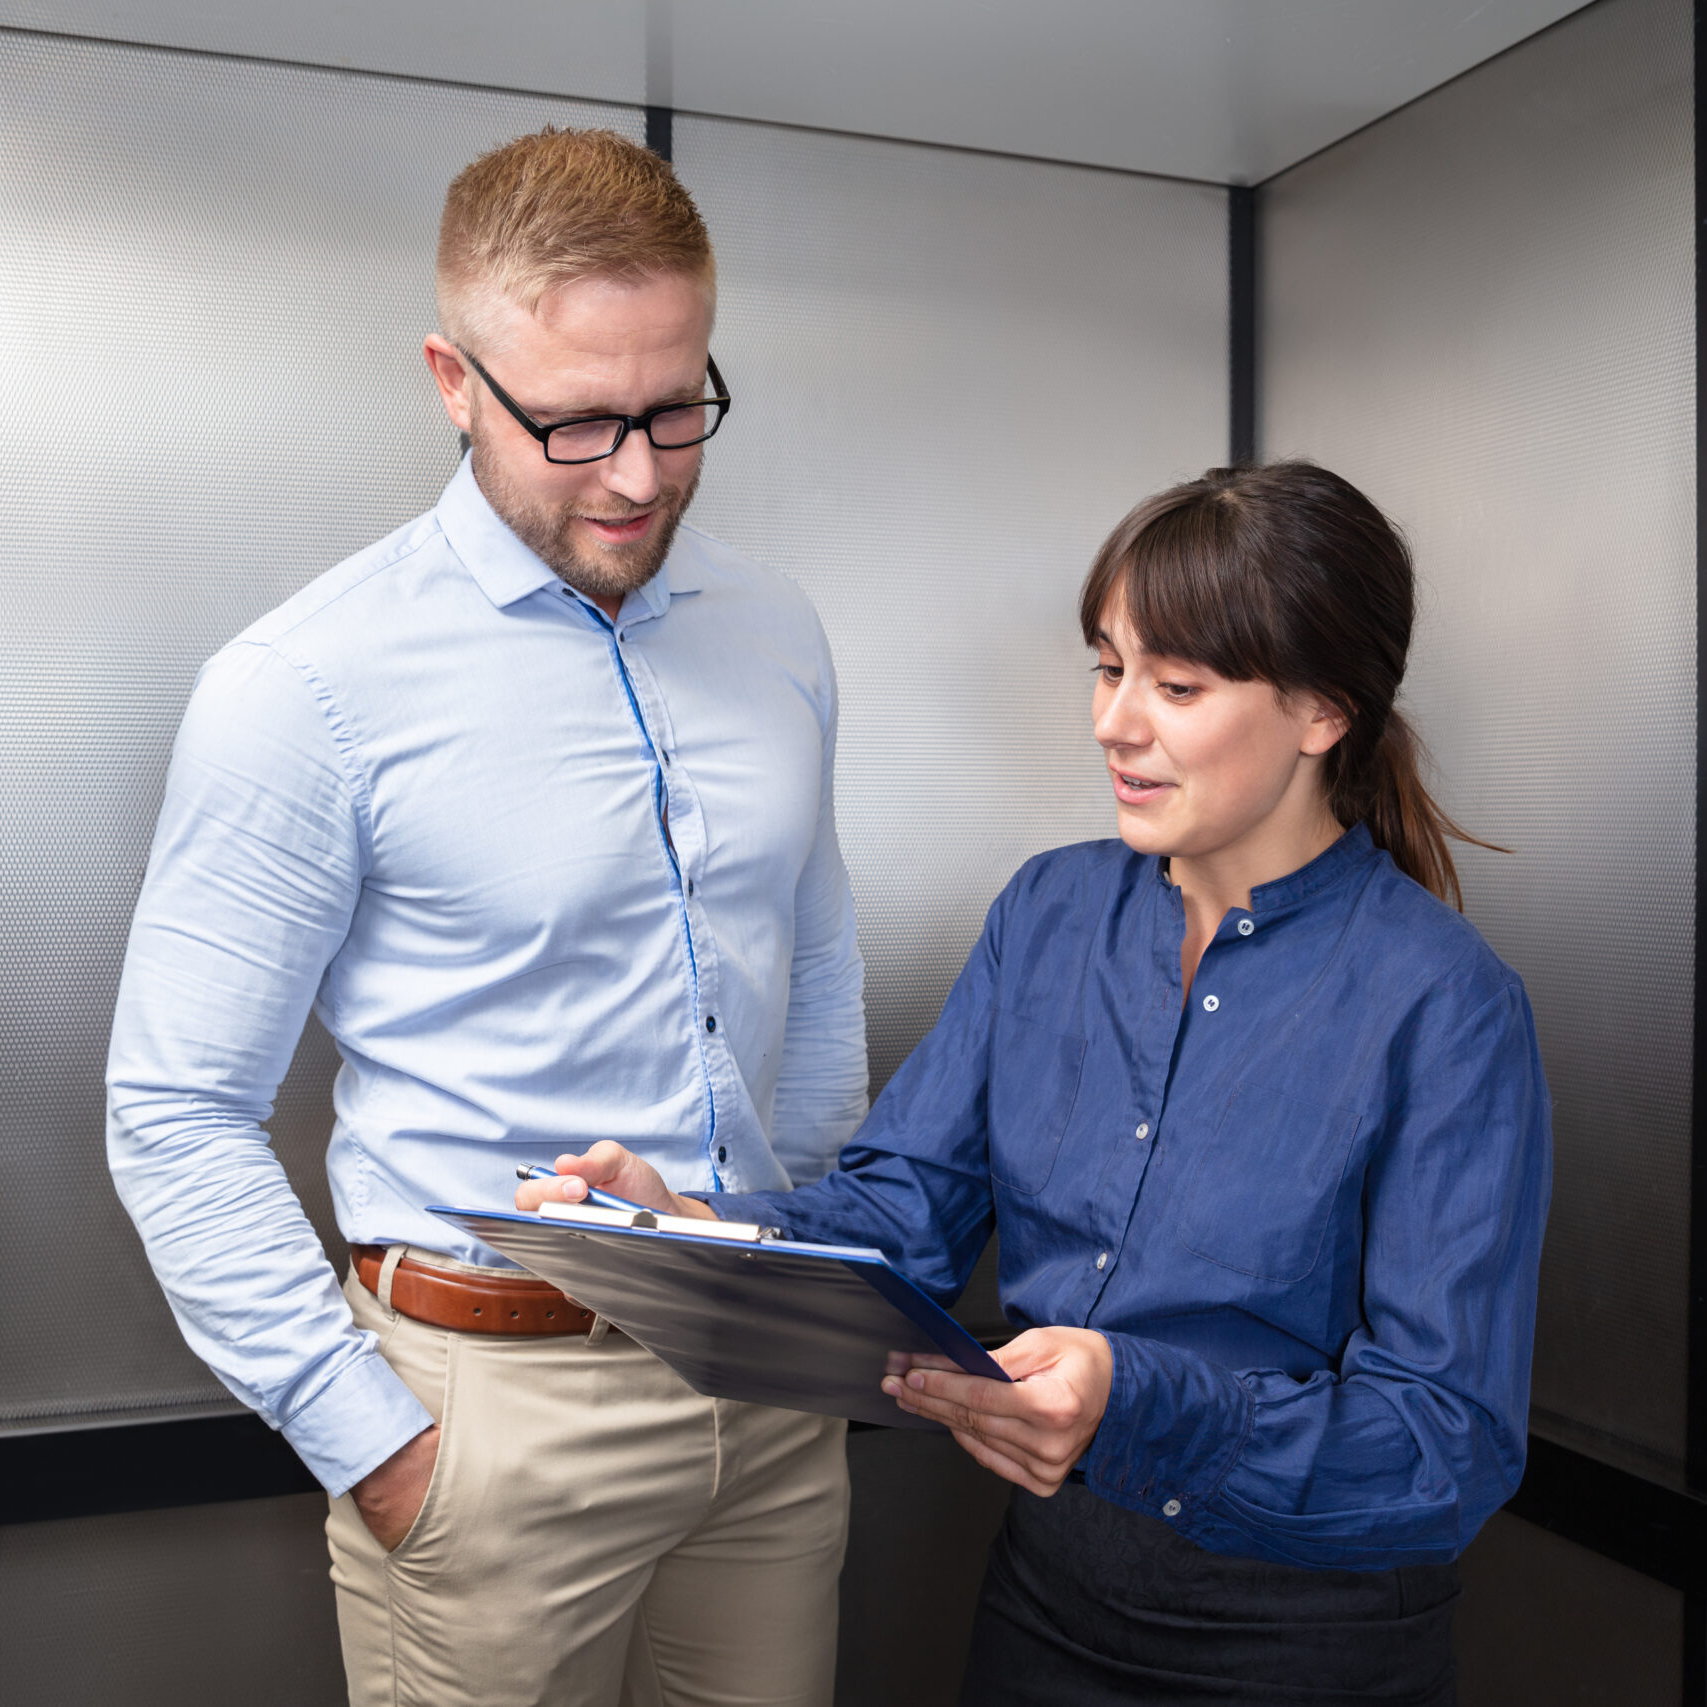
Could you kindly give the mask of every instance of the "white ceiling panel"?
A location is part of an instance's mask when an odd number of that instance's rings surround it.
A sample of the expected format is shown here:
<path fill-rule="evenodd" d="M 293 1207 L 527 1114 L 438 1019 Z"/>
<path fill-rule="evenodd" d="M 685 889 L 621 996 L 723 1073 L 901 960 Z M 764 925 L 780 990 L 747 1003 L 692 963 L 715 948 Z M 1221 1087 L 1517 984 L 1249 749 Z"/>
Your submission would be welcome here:
<path fill-rule="evenodd" d="M 1580 8 L 1583 0 L 1052 0 L 702 0 L 493 0 L 472 9 L 462 0 L 295 0 L 287 7 L 247 0 L 0 0 L 0 24 L 432 77 L 1051 158 L 1218 182 L 1257 183 Z"/>

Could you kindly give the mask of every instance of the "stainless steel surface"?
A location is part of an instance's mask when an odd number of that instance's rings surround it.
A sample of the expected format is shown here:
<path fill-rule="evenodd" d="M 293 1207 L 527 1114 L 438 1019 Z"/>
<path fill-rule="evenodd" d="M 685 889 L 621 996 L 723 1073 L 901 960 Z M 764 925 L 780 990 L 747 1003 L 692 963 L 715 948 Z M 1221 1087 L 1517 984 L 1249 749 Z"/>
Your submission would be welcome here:
<path fill-rule="evenodd" d="M 1226 457 L 1226 193 L 1194 185 L 678 116 L 675 159 L 719 246 L 718 359 L 738 402 L 715 447 L 695 512 L 701 526 L 791 574 L 816 601 L 834 649 L 842 689 L 837 818 L 860 912 L 875 1093 L 935 1017 L 996 893 L 1027 856 L 1053 845 L 1114 833 L 1105 771 L 1090 732 L 1088 658 L 1076 632 L 1076 592 L 1097 542 L 1147 492 Z"/>
<path fill-rule="evenodd" d="M 1557 1181 L 1543 1269 L 1533 1425 L 1545 1434 L 1648 1474 L 1676 1479 L 1683 1453 L 1694 916 L 1695 502 L 1691 8 L 1681 0 L 1602 0 L 1562 25 L 1282 178 L 1263 192 L 1262 452 L 1310 454 L 1363 486 L 1413 537 L 1426 601 L 1407 694 L 1438 759 L 1442 797 L 1465 824 L 1515 854 L 1462 853 L 1470 914 L 1528 983 L 1556 1102 Z"/>
<path fill-rule="evenodd" d="M 83 1707 L 112 1701 L 133 1707 L 343 1707 L 346 1698 L 324 1536 L 325 1499 L 313 1495 L 0 1528 L 0 1642 L 7 1707 Z M 877 1430 L 852 1433 L 847 1441 L 852 1500 L 848 1556 L 842 1576 L 836 1707 L 953 1707 L 987 1545 L 1005 1509 L 1007 1486 L 974 1464 L 948 1436 Z"/>
<path fill-rule="evenodd" d="M 0 1428 L 198 1412 L 225 1396 L 183 1347 L 104 1175 L 100 1081 L 114 985 L 172 733 L 198 664 L 230 635 L 333 562 L 432 502 L 456 453 L 416 349 L 430 318 L 431 241 L 444 182 L 474 152 L 548 119 L 640 130 L 639 112 L 355 75 L 0 32 L 0 216 L 15 239 L 0 252 L 0 326 L 13 353 L 1 381 L 10 502 L 0 561 L 11 619 L 0 632 L 0 779 L 8 804 L 0 991 L 11 1071 L 0 1086 L 0 1140 L 8 1165 L 0 1228 L 21 1301 L 0 1327 Z M 1110 827 L 1071 612 L 1075 586 L 1100 534 L 1142 492 L 1223 454 L 1225 382 L 1224 195 L 1211 189 L 925 149 L 680 119 L 677 151 L 719 242 L 724 300 L 718 346 L 742 411 L 716 442 L 697 520 L 795 573 L 820 602 L 843 668 L 843 825 L 865 918 L 878 1083 L 929 1024 L 998 887 L 1030 851 Z M 335 1250 L 321 1164 L 334 1051 L 312 1028 L 271 1123 L 281 1155 Z M 52 1273 L 56 1308 L 33 1305 L 29 1277 Z M 1120 403 L 1093 432 L 1061 417 Z"/>
<path fill-rule="evenodd" d="M 1686 1603 L 1682 1592 L 1515 1517 L 1499 1512 L 1471 1545 L 1462 1562 L 1464 1589 L 1454 1629 L 1459 1681 L 1458 1707 L 1674 1707 L 1683 1697 Z"/>
<path fill-rule="evenodd" d="M 90 1707 L 96 1703 L 122 1703 L 127 1707 L 344 1707 L 347 1702 L 323 1529 L 327 1511 L 324 1495 L 309 1494 L 226 1504 L 0 1527 L 0 1690 L 10 1707 Z"/>
<path fill-rule="evenodd" d="M 0 1157 L 0 1246 L 11 1305 L 0 1319 L 0 1427 L 199 1411 L 227 1396 L 184 1347 L 105 1175 L 101 1079 L 117 973 L 174 729 L 198 665 L 227 638 L 341 557 L 432 503 L 458 452 L 417 348 L 432 323 L 431 257 L 444 184 L 475 152 L 548 120 L 640 131 L 635 111 L 0 32 L 0 339 L 0 449 L 7 471 L 6 524 L 0 531 L 0 785 L 5 906 L 0 925 Z M 279 1149 L 323 1233 L 333 1236 L 323 1165 L 334 1051 L 312 1027 L 270 1123 Z"/>
<path fill-rule="evenodd" d="M 946 1354 L 970 1372 L 1002 1379 L 1000 1367 L 951 1319 L 901 1281 L 874 1252 L 829 1258 L 778 1240 L 740 1244 L 659 1231 L 585 1227 L 536 1216 L 438 1208 L 436 1213 L 596 1311 L 665 1362 L 698 1393 L 884 1425 L 937 1431 L 940 1426 L 903 1413 L 879 1388 L 897 1355 Z"/>
<path fill-rule="evenodd" d="M 1582 0 L 1181 0 L 1057 0 L 1046 8 L 1016 0 L 770 0 L 506 0 L 502 7 L 470 8 L 450 0 L 295 0 L 290 6 L 210 5 L 207 0 L 0 0 L 0 22 L 187 47 L 675 107 L 691 111 L 1061 159 L 1216 181 L 1254 182 L 1303 158 L 1572 11 Z"/>

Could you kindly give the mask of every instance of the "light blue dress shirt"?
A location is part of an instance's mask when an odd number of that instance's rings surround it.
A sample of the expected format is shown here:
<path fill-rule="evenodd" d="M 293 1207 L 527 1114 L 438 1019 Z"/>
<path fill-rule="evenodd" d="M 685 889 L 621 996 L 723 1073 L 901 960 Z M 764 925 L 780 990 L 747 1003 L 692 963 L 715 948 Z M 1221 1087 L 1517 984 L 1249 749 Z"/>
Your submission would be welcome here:
<path fill-rule="evenodd" d="M 488 1265 L 505 1261 L 424 1212 L 428 1203 L 508 1206 L 515 1164 L 614 1137 L 646 1156 L 677 1189 L 781 1190 L 824 1174 L 867 1106 L 861 963 L 832 804 L 837 699 L 831 657 L 811 604 L 789 581 L 684 526 L 657 578 L 626 598 L 615 623 L 573 592 L 492 512 L 465 461 L 435 510 L 321 577 L 224 648 L 202 671 L 179 734 L 119 992 L 109 1064 L 108 1150 L 115 1180 L 188 1341 L 234 1393 L 282 1430 L 324 1484 L 340 1493 L 431 1421 L 351 1320 L 335 1274 L 261 1129 L 311 1008 L 342 1053 L 328 1163 L 339 1228 L 352 1243 L 408 1242 Z"/>

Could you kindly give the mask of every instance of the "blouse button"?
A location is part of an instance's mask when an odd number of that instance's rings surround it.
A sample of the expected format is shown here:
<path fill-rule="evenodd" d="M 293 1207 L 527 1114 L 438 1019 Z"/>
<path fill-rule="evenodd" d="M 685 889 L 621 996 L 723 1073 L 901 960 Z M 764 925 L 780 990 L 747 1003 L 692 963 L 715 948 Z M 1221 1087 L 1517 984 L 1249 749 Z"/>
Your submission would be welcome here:
<path fill-rule="evenodd" d="M 1106 1251 L 1099 1254 L 1096 1260 L 1095 1267 L 1099 1272 L 1105 1268 L 1108 1258 Z"/>
<path fill-rule="evenodd" d="M 1253 934 L 1255 927 L 1253 919 L 1245 918 L 1238 922 L 1237 928 L 1239 935 L 1248 937 Z"/>
<path fill-rule="evenodd" d="M 1147 1122 L 1138 1124 L 1135 1135 L 1138 1140 L 1142 1141 L 1148 1138 L 1150 1130 L 1149 1124 Z"/>
<path fill-rule="evenodd" d="M 1204 1010 L 1211 1013 L 1217 1011 L 1220 1005 L 1219 998 L 1212 994 L 1204 997 L 1202 1005 Z"/>
<path fill-rule="evenodd" d="M 1162 1508 L 1163 1515 L 1168 1518 L 1178 1517 L 1182 1509 L 1181 1502 L 1177 1499 L 1169 1499 Z"/>

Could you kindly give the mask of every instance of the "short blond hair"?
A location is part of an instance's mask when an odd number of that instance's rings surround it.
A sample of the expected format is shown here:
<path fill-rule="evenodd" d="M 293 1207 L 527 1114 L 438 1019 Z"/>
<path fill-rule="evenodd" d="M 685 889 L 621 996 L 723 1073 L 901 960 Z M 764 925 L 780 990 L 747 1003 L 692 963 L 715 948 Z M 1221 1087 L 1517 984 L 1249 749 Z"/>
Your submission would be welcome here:
<path fill-rule="evenodd" d="M 703 284 L 709 299 L 715 287 L 715 264 L 707 230 L 691 197 L 661 157 L 610 130 L 561 130 L 549 125 L 482 155 L 458 174 L 449 186 L 440 227 L 436 271 L 436 296 L 442 332 L 459 343 L 477 339 L 489 329 L 491 306 L 505 300 L 533 313 L 547 294 L 564 284 L 595 277 L 631 282 L 668 274 L 683 274 Z"/>

